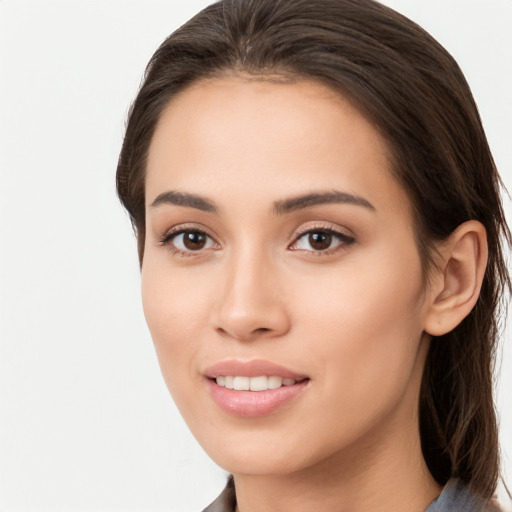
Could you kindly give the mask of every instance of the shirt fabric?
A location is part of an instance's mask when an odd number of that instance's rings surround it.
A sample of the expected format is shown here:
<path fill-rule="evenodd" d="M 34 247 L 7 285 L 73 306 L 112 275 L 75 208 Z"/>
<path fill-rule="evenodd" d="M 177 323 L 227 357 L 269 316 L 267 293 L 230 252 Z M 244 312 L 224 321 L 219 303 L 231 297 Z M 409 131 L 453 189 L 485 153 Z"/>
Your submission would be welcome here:
<path fill-rule="evenodd" d="M 493 512 L 499 510 L 482 499 L 470 493 L 469 489 L 460 481 L 456 479 L 452 479 L 446 485 L 441 493 L 427 508 L 424 512 Z M 225 488 L 216 500 L 203 510 L 203 512 L 235 512 L 236 506 L 236 498 L 233 478 L 230 477 Z"/>

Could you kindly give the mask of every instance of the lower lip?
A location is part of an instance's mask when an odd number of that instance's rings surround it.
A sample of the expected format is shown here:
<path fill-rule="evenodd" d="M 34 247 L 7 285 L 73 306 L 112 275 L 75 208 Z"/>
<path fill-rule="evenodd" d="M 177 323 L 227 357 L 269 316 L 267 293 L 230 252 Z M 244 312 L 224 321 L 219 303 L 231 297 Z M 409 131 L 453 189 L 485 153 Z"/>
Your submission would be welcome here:
<path fill-rule="evenodd" d="M 305 388 L 310 380 L 306 379 L 293 385 L 285 386 L 272 390 L 258 391 L 239 391 L 220 386 L 216 384 L 215 380 L 207 379 L 207 385 L 210 393 L 215 403 L 224 411 L 232 415 L 242 417 L 258 417 L 270 414 L 300 394 Z"/>

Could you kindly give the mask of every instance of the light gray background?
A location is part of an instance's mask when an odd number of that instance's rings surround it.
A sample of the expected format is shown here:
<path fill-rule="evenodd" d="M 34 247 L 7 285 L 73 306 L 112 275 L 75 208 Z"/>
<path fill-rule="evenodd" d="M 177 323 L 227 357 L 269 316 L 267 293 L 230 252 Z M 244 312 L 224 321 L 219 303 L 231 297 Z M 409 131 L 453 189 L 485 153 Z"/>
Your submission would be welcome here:
<path fill-rule="evenodd" d="M 127 109 L 136 92 L 145 64 L 162 39 L 209 2 L 201 0 L 157 1 L 142 0 L 62 1 L 0 0 L 0 491 L 0 511 L 198 511 L 215 497 L 224 484 L 224 472 L 209 461 L 188 432 L 165 389 L 142 314 L 135 244 L 126 215 L 116 200 L 114 175 Z M 511 128 L 512 110 L 512 0 L 389 0 L 385 2 L 423 25 L 455 55 L 472 86 L 499 169 L 512 190 Z M 498 405 L 501 415 L 505 467 L 512 478 L 512 348 L 509 341 L 503 364 Z"/>

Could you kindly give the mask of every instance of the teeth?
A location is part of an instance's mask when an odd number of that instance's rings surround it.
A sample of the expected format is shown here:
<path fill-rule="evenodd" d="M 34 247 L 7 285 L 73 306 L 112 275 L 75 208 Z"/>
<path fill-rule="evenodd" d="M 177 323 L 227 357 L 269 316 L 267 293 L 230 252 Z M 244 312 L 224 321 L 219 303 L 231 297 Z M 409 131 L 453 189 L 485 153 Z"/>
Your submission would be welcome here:
<path fill-rule="evenodd" d="M 271 377 L 263 376 L 252 377 L 238 376 L 220 376 L 216 378 L 216 383 L 220 386 L 240 391 L 246 390 L 255 391 L 264 391 L 270 389 L 276 389 L 282 386 L 288 386 L 296 384 L 296 380 L 288 378 L 284 378 L 277 376 L 269 376 Z"/>
<path fill-rule="evenodd" d="M 233 385 L 233 389 L 238 390 L 249 390 L 250 388 L 250 379 L 251 378 L 247 377 L 235 376 L 237 377 L 234 377 Z"/>
<path fill-rule="evenodd" d="M 282 386 L 283 380 L 281 377 L 273 376 L 268 378 L 268 388 L 271 389 L 276 389 Z"/>
<path fill-rule="evenodd" d="M 249 385 L 251 391 L 260 391 L 267 390 L 268 388 L 268 377 L 264 376 L 260 376 L 262 377 L 255 377 L 248 379 L 250 380 Z"/>
<path fill-rule="evenodd" d="M 234 377 L 230 376 L 226 376 L 225 378 L 224 376 L 224 386 L 229 389 L 234 389 Z"/>

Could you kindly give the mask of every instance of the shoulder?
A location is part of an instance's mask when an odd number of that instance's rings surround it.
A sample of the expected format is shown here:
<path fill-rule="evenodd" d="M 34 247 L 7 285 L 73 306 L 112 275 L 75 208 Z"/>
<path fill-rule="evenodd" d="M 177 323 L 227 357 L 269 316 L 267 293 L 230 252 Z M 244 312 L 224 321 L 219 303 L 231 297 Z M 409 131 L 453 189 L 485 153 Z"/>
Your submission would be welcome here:
<path fill-rule="evenodd" d="M 435 499 L 424 512 L 507 512 L 501 508 L 496 500 L 487 501 L 471 493 L 468 487 L 462 482 L 456 479 L 452 479 L 447 483 L 439 497 Z M 233 477 L 230 476 L 226 486 L 220 495 L 207 507 L 201 512 L 235 512 L 236 508 L 236 498 L 234 486 Z"/>
<path fill-rule="evenodd" d="M 452 479 L 447 483 L 439 497 L 435 499 L 425 512 L 499 512 L 502 511 L 495 500 L 488 501 L 471 493 L 468 487 L 461 481 L 456 479 Z"/>

